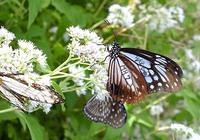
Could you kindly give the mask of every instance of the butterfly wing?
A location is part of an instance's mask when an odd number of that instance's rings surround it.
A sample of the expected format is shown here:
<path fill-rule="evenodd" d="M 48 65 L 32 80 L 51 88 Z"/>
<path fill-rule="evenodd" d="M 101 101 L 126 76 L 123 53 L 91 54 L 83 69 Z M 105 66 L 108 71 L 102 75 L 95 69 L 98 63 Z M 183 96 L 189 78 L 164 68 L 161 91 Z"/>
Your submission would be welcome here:
<path fill-rule="evenodd" d="M 125 108 L 122 102 L 114 100 L 109 94 L 107 95 L 105 95 L 95 94 L 86 104 L 84 107 L 84 113 L 90 120 L 107 124 L 115 128 L 119 128 L 119 127 L 123 126 L 126 121 L 127 116 Z"/>
<path fill-rule="evenodd" d="M 147 85 L 147 89 L 148 93 L 152 93 L 160 91 L 170 92 L 174 93 L 178 91 L 182 88 L 182 84 L 180 79 L 183 75 L 183 73 L 180 67 L 172 60 L 162 55 L 154 53 L 139 49 L 131 48 L 123 48 L 120 50 L 120 54 L 119 58 L 124 58 L 129 60 L 130 64 L 125 63 L 125 65 L 133 65 L 144 77 Z"/>
<path fill-rule="evenodd" d="M 122 57 L 117 57 L 110 59 L 109 68 L 109 73 L 108 71 L 109 78 L 107 86 L 107 90 L 109 91 L 113 98 L 117 100 L 121 100 L 130 104 L 135 104 L 139 102 L 144 99 L 144 98 L 147 93 L 146 89 L 147 89 L 145 80 L 142 74 L 138 71 L 134 65 L 131 65 L 131 60 L 125 58 L 127 57 L 124 56 L 120 56 Z"/>
<path fill-rule="evenodd" d="M 21 79 L 19 79 L 17 75 L 8 74 L 0 73 L 0 89 L 2 97 L 4 98 L 16 106 L 20 108 L 24 111 L 27 112 L 26 104 L 28 100 L 33 101 L 35 101 L 40 103 L 53 104 L 64 102 L 64 99 L 55 91 L 48 86 L 35 84 L 36 83 L 32 83 L 32 85 L 28 85 L 28 83 Z"/>
<path fill-rule="evenodd" d="M 26 107 L 27 100 L 23 96 L 19 96 L 11 91 L 6 90 L 6 89 L 1 86 L 0 85 L 0 89 L 1 93 L 0 91 L 0 96 L 4 98 L 6 100 L 19 108 L 25 112 L 29 112 L 28 111 Z"/>

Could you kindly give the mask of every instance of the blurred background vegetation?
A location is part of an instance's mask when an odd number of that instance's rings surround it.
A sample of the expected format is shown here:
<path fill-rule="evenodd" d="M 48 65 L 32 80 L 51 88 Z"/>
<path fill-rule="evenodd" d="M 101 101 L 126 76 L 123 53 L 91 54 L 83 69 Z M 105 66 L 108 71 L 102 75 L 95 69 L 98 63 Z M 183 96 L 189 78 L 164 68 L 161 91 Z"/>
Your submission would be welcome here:
<path fill-rule="evenodd" d="M 183 88 L 180 92 L 173 94 L 160 93 L 149 96 L 142 102 L 136 105 L 126 105 L 128 117 L 127 122 L 122 128 L 116 129 L 106 125 L 92 122 L 84 116 L 82 110 L 84 105 L 91 96 L 89 90 L 86 95 L 78 96 L 75 91 L 64 93 L 66 101 L 64 105 L 66 110 L 61 109 L 61 105 L 57 105 L 47 114 L 39 110 L 30 114 L 26 114 L 18 110 L 5 112 L 0 112 L 0 139 L 11 139 L 15 140 L 22 139 L 45 140 L 71 139 L 74 140 L 88 139 L 95 140 L 102 139 L 106 140 L 113 139 L 125 139 L 129 140 L 142 139 L 162 140 L 171 139 L 180 139 L 181 136 L 175 136 L 168 126 L 172 123 L 178 123 L 183 124 L 194 129 L 195 133 L 200 133 L 199 123 L 200 119 L 200 95 L 199 91 L 200 83 L 200 58 L 199 60 L 200 52 L 200 2 L 197 0 L 190 0 L 186 1 L 182 0 L 157 0 L 157 4 L 164 7 L 177 6 L 182 8 L 184 12 L 184 20 L 177 27 L 166 29 L 162 33 L 157 30 L 151 30 L 147 23 L 139 24 L 123 32 L 124 27 L 119 25 L 114 27 L 117 38 L 122 47 L 131 47 L 140 48 L 159 53 L 174 59 L 183 69 L 184 73 L 183 82 Z M 109 13 L 108 8 L 115 3 L 124 6 L 130 5 L 134 7 L 132 13 L 134 16 L 134 23 L 140 20 L 140 14 L 145 11 L 140 10 L 140 5 L 146 5 L 151 6 L 156 0 L 145 0 L 137 1 L 131 0 L 127 1 L 123 0 L 102 0 L 104 1 L 96 0 L 0 0 L 0 26 L 4 26 L 8 30 L 14 33 L 17 39 L 23 39 L 31 41 L 46 54 L 49 66 L 53 70 L 67 59 L 69 52 L 66 47 L 69 40 L 66 35 L 66 28 L 73 26 L 79 26 L 84 29 L 90 29 L 94 31 L 108 43 L 112 43 L 114 39 L 113 34 L 104 21 Z M 0 101 L 0 111 L 10 107 L 10 103 L 1 98 Z M 164 110 L 157 114 L 152 112 L 156 105 Z M 54 81 L 59 84 L 60 81 Z"/>

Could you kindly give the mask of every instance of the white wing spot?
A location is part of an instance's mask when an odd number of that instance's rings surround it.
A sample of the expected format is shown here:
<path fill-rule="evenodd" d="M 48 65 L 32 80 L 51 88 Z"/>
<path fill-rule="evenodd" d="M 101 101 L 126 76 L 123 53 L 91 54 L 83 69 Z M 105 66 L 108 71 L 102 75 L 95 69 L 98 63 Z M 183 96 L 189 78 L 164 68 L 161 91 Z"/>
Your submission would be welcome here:
<path fill-rule="evenodd" d="M 154 89 L 154 85 L 151 85 L 150 88 L 153 89 Z"/>
<path fill-rule="evenodd" d="M 145 77 L 147 83 L 152 83 L 153 81 L 151 77 L 150 76 L 146 76 L 148 77 Z"/>
<path fill-rule="evenodd" d="M 158 58 L 162 56 L 159 55 L 154 55 Z"/>
<path fill-rule="evenodd" d="M 153 70 L 149 70 L 150 74 L 153 75 L 154 75 L 154 71 Z"/>
<path fill-rule="evenodd" d="M 157 81 L 158 80 L 158 76 L 156 75 L 152 77 L 155 78 L 153 79 Z"/>
<path fill-rule="evenodd" d="M 178 83 L 174 82 L 174 86 L 177 86 L 177 84 Z"/>
<path fill-rule="evenodd" d="M 159 81 L 158 86 L 162 86 L 162 82 L 161 84 Z"/>
<path fill-rule="evenodd" d="M 169 89 L 169 85 L 167 84 L 166 85 Z"/>

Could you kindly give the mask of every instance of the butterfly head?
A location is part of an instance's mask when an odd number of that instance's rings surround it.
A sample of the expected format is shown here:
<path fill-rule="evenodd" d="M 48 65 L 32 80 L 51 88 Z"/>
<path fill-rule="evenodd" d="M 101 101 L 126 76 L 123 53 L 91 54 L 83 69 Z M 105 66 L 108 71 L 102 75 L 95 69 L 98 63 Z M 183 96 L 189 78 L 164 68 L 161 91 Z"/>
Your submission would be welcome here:
<path fill-rule="evenodd" d="M 115 58 L 118 57 L 121 47 L 119 45 L 117 41 L 114 41 L 112 45 L 108 45 L 107 48 L 108 53 L 109 51 L 109 55 L 111 58 Z"/>

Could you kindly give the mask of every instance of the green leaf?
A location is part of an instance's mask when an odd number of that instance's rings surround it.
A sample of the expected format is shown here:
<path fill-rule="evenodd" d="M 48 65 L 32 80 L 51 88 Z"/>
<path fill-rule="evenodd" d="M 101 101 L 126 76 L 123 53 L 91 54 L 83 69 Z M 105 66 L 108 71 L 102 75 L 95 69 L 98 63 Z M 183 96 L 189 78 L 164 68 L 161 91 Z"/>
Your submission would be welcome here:
<path fill-rule="evenodd" d="M 41 37 L 45 35 L 45 29 L 37 25 L 32 25 L 26 33 L 26 38 L 29 39 L 33 38 L 34 37 Z"/>
<path fill-rule="evenodd" d="M 23 128 L 25 131 L 27 127 L 26 126 L 26 122 L 23 116 L 23 114 L 21 114 L 21 112 L 16 112 L 15 114 L 17 115 L 20 122 L 23 127 Z M 22 113 L 23 113 L 24 112 L 22 112 Z"/>
<path fill-rule="evenodd" d="M 145 117 L 143 118 L 135 116 L 130 116 L 130 119 L 129 117 L 128 122 L 130 126 L 135 122 L 139 123 L 148 127 L 152 127 L 152 125 L 149 121 L 148 123 L 149 120 Z"/>
<path fill-rule="evenodd" d="M 29 8 L 28 26 L 28 28 L 30 27 L 35 20 L 38 14 L 42 9 L 43 8 L 47 7 L 50 3 L 50 0 L 28 0 L 29 6 L 28 10 Z"/>
<path fill-rule="evenodd" d="M 90 14 L 87 12 L 86 11 L 83 7 L 75 5 L 71 5 L 65 1 L 63 0 L 52 0 L 52 5 L 55 6 L 56 9 L 60 12 L 66 15 L 67 19 L 71 22 L 72 25 L 78 25 L 82 27 L 85 27 L 89 22 L 91 18 L 91 14 Z"/>
<path fill-rule="evenodd" d="M 122 133 L 123 133 L 125 127 L 123 127 L 116 129 L 109 126 L 108 128 L 107 126 L 107 130 L 105 135 L 103 139 L 104 140 L 110 140 L 115 138 L 119 138 L 122 137 Z"/>
<path fill-rule="evenodd" d="M 19 116 L 20 122 L 24 122 L 23 123 L 25 122 L 30 132 L 32 140 L 44 140 L 44 134 L 43 129 L 42 127 L 36 119 L 36 118 L 33 117 L 33 116 L 26 114 L 17 113 L 18 118 Z"/>
<path fill-rule="evenodd" d="M 52 85 L 57 92 L 65 99 L 65 97 L 61 89 L 57 83 L 53 81 L 52 80 Z M 66 109 L 64 105 L 64 103 L 61 104 L 62 110 L 63 111 L 67 110 Z"/>
<path fill-rule="evenodd" d="M 200 117 L 200 109 L 199 111 L 200 102 L 199 97 L 193 92 L 189 90 L 184 90 L 182 96 L 183 94 L 186 105 L 186 109 L 193 117 L 195 123 L 193 123 L 197 125 Z"/>
<path fill-rule="evenodd" d="M 44 139 L 44 135 L 43 130 L 41 126 L 35 118 L 29 115 L 26 115 L 25 120 L 31 134 L 31 136 L 32 140 L 43 140 Z"/>
<path fill-rule="evenodd" d="M 70 4 L 68 3 L 64 0 L 52 0 L 52 5 L 60 12 L 64 14 L 69 14 L 67 12 L 70 8 Z"/>

